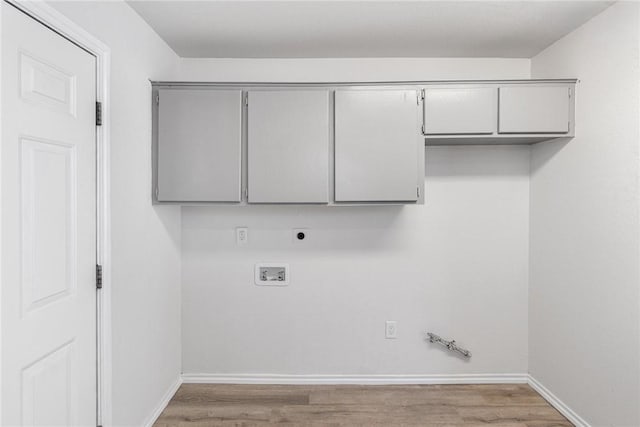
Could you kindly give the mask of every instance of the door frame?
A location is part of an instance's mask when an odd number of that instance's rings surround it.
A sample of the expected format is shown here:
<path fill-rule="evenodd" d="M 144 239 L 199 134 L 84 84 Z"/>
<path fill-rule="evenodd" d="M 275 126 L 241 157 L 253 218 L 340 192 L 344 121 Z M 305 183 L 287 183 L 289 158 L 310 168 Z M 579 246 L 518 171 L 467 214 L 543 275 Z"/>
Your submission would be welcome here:
<path fill-rule="evenodd" d="M 96 127 L 96 243 L 96 262 L 102 266 L 102 289 L 97 291 L 96 306 L 96 345 L 97 365 L 96 369 L 97 379 L 97 405 L 96 409 L 97 425 L 110 426 L 112 418 L 112 392 L 111 303 L 111 240 L 110 229 L 111 225 L 110 210 L 110 100 L 110 48 L 102 42 L 58 11 L 44 2 L 23 2 L 19 0 L 0 0 L 0 33 L 2 13 L 5 7 L 15 7 L 95 56 L 96 60 L 96 100 L 102 104 L 102 125 Z M 2 339 L 0 326 L 0 364 L 2 355 Z M 2 402 L 0 393 L 0 420 L 2 415 Z M 1 291 L 2 287 L 0 281 L 0 302 L 2 297 Z M 1 222 L 0 224 L 0 240 L 2 236 Z M 0 78 L 2 66 L 0 58 Z M 0 118 L 0 130 L 3 125 Z M 0 384 L 2 381 L 0 368 Z"/>

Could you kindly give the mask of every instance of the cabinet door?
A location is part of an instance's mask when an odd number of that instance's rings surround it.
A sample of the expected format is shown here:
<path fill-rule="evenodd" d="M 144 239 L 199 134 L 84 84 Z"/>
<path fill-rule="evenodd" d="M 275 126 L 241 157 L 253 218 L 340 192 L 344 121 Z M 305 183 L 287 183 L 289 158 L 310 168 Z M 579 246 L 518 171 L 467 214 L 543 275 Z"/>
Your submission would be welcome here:
<path fill-rule="evenodd" d="M 250 203 L 328 203 L 329 133 L 329 96 L 326 90 L 280 90 L 278 91 L 253 91 L 249 93 L 248 110 L 248 190 Z"/>
<path fill-rule="evenodd" d="M 500 87 L 499 92 L 499 133 L 569 133 L 570 107 L 569 88 L 565 86 L 548 86 L 529 85 L 517 87 Z"/>
<path fill-rule="evenodd" d="M 418 200 L 418 162 L 425 159 L 419 159 L 419 144 L 424 144 L 420 137 L 419 111 L 416 100 L 417 93 L 413 90 L 342 90 L 335 93 L 335 201 L 340 202 L 390 202 L 399 201 L 410 202 Z"/>
<path fill-rule="evenodd" d="M 497 88 L 426 88 L 425 92 L 424 113 L 425 135 L 483 134 L 491 134 L 496 131 L 497 123 Z"/>
<path fill-rule="evenodd" d="M 203 202 L 239 202 L 241 181 L 241 118 L 242 96 L 239 90 L 214 90 L 160 89 L 158 109 L 158 144 L 157 197 L 158 201 Z"/>

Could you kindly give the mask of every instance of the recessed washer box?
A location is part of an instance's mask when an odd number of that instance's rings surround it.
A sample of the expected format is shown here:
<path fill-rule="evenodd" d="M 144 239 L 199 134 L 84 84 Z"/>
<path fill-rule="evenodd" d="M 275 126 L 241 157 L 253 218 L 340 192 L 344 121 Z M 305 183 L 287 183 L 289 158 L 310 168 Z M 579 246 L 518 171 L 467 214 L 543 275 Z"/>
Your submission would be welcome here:
<path fill-rule="evenodd" d="M 261 286 L 287 286 L 290 280 L 289 265 L 285 263 L 259 263 L 255 265 L 255 284 Z"/>

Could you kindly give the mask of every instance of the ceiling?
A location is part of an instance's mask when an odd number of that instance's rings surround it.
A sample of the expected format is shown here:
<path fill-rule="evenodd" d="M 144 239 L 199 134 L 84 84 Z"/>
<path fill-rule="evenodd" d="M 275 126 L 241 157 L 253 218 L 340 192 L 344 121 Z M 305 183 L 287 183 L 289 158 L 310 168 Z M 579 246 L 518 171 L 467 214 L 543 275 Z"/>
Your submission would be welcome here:
<path fill-rule="evenodd" d="M 129 5 L 182 57 L 255 58 L 395 57 L 531 57 L 608 7 L 613 2 L 595 1 L 305 1 L 168 1 L 128 1 Z"/>

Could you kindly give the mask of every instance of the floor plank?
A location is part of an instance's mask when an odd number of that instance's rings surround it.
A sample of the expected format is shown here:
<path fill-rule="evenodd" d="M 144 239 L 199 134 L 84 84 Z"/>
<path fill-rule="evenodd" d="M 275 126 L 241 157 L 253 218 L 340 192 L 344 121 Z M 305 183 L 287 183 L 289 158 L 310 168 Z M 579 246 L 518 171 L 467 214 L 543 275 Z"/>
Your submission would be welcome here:
<path fill-rule="evenodd" d="M 184 384 L 179 389 L 157 421 L 154 427 L 262 426 L 274 425 L 305 426 L 391 426 L 470 427 L 482 426 L 513 427 L 571 427 L 571 423 L 526 384 L 462 385 L 327 386 L 188 384 Z"/>

